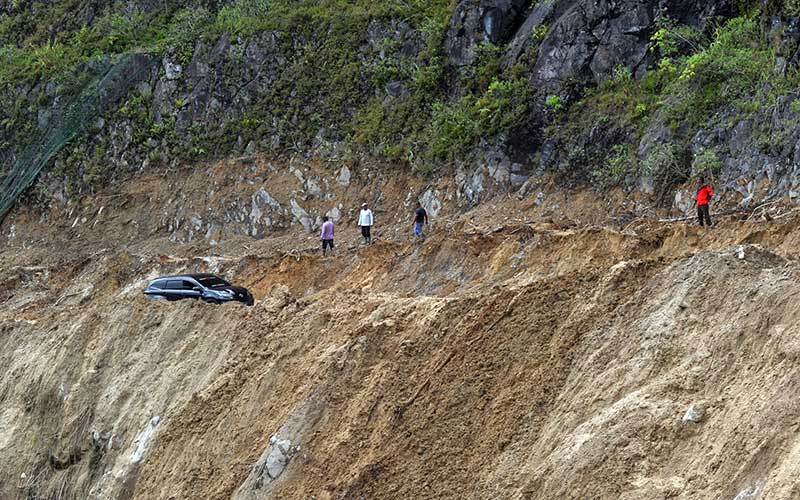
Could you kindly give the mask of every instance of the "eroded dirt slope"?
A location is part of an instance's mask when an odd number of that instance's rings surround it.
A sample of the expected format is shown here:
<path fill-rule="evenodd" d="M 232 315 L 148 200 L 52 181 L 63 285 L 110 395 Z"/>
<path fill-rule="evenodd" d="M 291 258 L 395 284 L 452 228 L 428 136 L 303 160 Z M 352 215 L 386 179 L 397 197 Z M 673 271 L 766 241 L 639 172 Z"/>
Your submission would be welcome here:
<path fill-rule="evenodd" d="M 449 215 L 425 243 L 417 246 L 402 238 L 384 238 L 368 248 L 342 243 L 338 257 L 325 259 L 306 249 L 309 240 L 295 232 L 259 241 L 235 240 L 215 246 L 147 239 L 117 242 L 97 224 L 90 247 L 65 237 L 56 249 L 10 241 L 0 255 L 3 272 L 0 281 L 0 498 L 250 499 L 565 498 L 629 499 L 798 498 L 795 481 L 800 465 L 798 426 L 800 267 L 794 259 L 799 232 L 792 217 L 770 222 L 723 221 L 711 234 L 686 225 L 642 222 L 624 229 L 560 223 L 533 211 L 511 220 L 494 218 L 485 205 L 463 215 Z M 148 278 L 183 271 L 215 271 L 254 290 L 256 306 L 151 302 L 140 294 Z"/>

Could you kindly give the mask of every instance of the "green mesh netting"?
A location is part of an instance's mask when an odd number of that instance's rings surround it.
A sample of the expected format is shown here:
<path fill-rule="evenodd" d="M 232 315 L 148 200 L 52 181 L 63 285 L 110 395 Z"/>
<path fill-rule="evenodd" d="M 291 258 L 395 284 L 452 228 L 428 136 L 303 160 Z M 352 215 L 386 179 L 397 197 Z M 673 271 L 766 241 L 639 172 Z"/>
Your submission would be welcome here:
<path fill-rule="evenodd" d="M 80 134 L 104 112 L 128 93 L 132 87 L 149 76 L 151 70 L 160 60 L 148 54 L 134 53 L 121 56 L 106 66 L 78 95 L 70 104 L 60 107 L 63 111 L 52 119 L 50 127 L 13 158 L 2 159 L 0 193 L 0 223 L 12 207 L 17 199 L 32 183 L 41 171 L 64 146 Z"/>

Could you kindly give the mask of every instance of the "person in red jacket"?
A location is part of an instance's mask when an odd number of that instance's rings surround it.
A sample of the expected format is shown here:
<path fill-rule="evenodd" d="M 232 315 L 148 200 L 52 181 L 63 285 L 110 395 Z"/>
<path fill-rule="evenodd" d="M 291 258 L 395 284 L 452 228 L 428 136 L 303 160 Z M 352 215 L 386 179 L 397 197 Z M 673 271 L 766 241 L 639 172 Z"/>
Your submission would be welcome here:
<path fill-rule="evenodd" d="M 698 219 L 700 226 L 704 226 L 704 221 L 707 226 L 712 226 L 712 222 L 710 216 L 709 203 L 714 194 L 710 187 L 706 183 L 704 177 L 700 176 L 697 191 L 694 202 L 697 206 Z"/>

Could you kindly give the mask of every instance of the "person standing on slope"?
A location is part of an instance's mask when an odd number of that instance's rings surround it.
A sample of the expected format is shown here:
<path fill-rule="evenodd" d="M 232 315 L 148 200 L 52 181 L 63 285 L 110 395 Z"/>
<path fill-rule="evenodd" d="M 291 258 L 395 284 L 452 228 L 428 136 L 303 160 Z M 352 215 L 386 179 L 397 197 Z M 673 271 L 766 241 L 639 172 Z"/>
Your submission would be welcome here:
<path fill-rule="evenodd" d="M 334 255 L 334 223 L 326 216 L 323 217 L 323 224 L 322 224 L 320 237 L 322 244 L 322 254 L 324 258 L 326 255 L 326 249 L 330 247 L 331 255 Z"/>
<path fill-rule="evenodd" d="M 361 233 L 364 240 L 365 244 L 371 244 L 371 228 L 374 222 L 373 217 L 373 213 L 368 207 L 367 203 L 363 203 L 361 209 L 358 220 L 358 224 L 361 228 Z"/>
<path fill-rule="evenodd" d="M 414 235 L 416 238 L 420 238 L 424 239 L 425 237 L 423 230 L 424 229 L 424 225 L 428 223 L 428 218 L 426 210 L 422 206 L 420 202 L 418 202 L 414 217 L 414 221 L 413 225 L 414 229 Z"/>
<path fill-rule="evenodd" d="M 710 216 L 709 202 L 713 199 L 714 194 L 710 187 L 705 183 L 705 178 L 701 176 L 698 183 L 697 190 L 694 203 L 697 207 L 698 221 L 700 226 L 704 226 L 704 222 L 709 227 L 713 226 Z"/>

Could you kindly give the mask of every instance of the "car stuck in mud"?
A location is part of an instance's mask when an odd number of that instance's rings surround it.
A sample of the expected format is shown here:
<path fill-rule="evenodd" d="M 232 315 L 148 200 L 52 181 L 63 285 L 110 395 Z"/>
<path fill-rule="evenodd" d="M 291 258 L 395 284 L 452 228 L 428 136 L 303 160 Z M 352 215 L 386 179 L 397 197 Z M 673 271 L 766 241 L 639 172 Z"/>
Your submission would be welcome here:
<path fill-rule="evenodd" d="M 220 304 L 224 302 L 237 301 L 251 306 L 255 303 L 252 293 L 246 288 L 233 285 L 218 276 L 211 274 L 185 274 L 187 275 L 164 276 L 152 280 L 144 291 L 145 296 L 155 299 L 164 299 L 173 301 L 190 298 L 203 300 L 208 303 Z"/>

